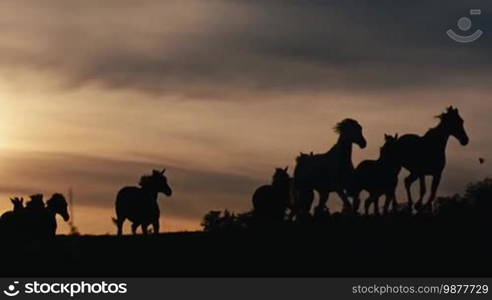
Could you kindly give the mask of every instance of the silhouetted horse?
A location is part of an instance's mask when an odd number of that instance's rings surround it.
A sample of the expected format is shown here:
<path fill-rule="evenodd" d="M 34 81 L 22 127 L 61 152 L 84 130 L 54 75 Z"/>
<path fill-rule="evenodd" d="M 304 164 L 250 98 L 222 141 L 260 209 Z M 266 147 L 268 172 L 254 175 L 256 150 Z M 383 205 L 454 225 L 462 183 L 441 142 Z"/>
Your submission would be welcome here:
<path fill-rule="evenodd" d="M 126 218 L 131 221 L 132 234 L 136 234 L 137 226 L 141 226 L 143 234 L 147 234 L 147 227 L 152 224 L 155 234 L 159 234 L 159 223 L 160 211 L 157 201 L 159 192 L 171 197 L 172 191 L 168 184 L 164 169 L 163 171 L 153 170 L 152 175 L 146 176 L 142 176 L 139 183 L 140 187 L 123 187 L 118 193 L 116 201 L 116 214 L 117 218 L 113 220 L 117 226 L 117 231 L 118 235 L 122 235 L 122 227 Z"/>
<path fill-rule="evenodd" d="M 55 235 L 57 227 L 56 214 L 60 214 L 65 221 L 69 221 L 69 216 L 67 207 L 67 203 L 63 195 L 56 193 L 44 204 L 41 194 L 31 196 L 31 201 L 27 203 L 25 208 L 20 205 L 22 202 L 22 198 L 15 198 L 14 210 L 10 212 L 4 213 L 0 219 L 1 229 L 6 235 L 25 237 L 25 236 L 42 237 L 50 237 Z"/>
<path fill-rule="evenodd" d="M 398 154 L 398 150 L 397 135 L 393 136 L 385 134 L 385 142 L 380 151 L 380 156 L 378 160 L 365 160 L 360 163 L 355 170 L 354 190 L 349 193 L 355 198 L 354 202 L 359 203 L 359 195 L 362 190 L 366 190 L 370 195 L 365 202 L 365 214 L 368 214 L 368 210 L 371 204 L 374 204 L 374 213 L 379 215 L 379 199 L 382 195 L 386 196 L 383 213 L 387 213 L 390 204 L 394 205 L 392 210 L 396 210 L 396 189 L 398 182 L 398 175 L 401 169 L 401 163 Z"/>
<path fill-rule="evenodd" d="M 294 181 L 296 201 L 297 205 L 295 207 L 299 210 L 295 213 L 299 217 L 308 215 L 312 204 L 314 195 L 313 191 L 317 191 L 319 195 L 319 204 L 315 212 L 321 212 L 327 209 L 326 205 L 330 192 L 336 192 L 344 203 L 344 209 L 349 209 L 351 206 L 346 194 L 346 190 L 353 180 L 354 167 L 352 161 L 352 144 L 355 143 L 361 148 L 366 148 L 366 141 L 362 132 L 362 128 L 357 121 L 350 119 L 345 119 L 336 125 L 335 130 L 339 135 L 338 141 L 328 152 L 321 154 L 309 155 L 301 153 L 296 160 L 296 167 L 294 173 Z"/>
<path fill-rule="evenodd" d="M 273 221 L 281 221 L 284 219 L 286 211 L 291 202 L 291 179 L 287 171 L 288 167 L 284 168 L 276 168 L 273 176 L 271 185 L 264 185 L 256 189 L 253 195 L 252 199 L 254 210 L 254 215 L 257 219 Z"/>
<path fill-rule="evenodd" d="M 14 207 L 13 208 L 12 210 L 3 213 L 0 217 L 0 225 L 2 232 L 7 233 L 14 232 L 18 227 L 16 214 L 19 214 L 24 208 L 24 198 L 14 197 L 15 198 L 10 198 L 10 201 Z"/>
<path fill-rule="evenodd" d="M 401 136 L 398 140 L 400 154 L 403 167 L 411 172 L 405 179 L 405 185 L 409 207 L 412 207 L 413 202 L 410 189 L 413 182 L 420 179 L 420 196 L 415 206 L 418 211 L 423 207 L 423 198 L 426 192 L 425 175 L 433 176 L 431 189 L 431 193 L 425 206 L 431 208 L 441 179 L 441 175 L 446 163 L 445 149 L 450 136 L 457 138 L 462 145 L 467 145 L 469 140 L 463 125 L 464 121 L 460 116 L 458 110 L 450 105 L 445 112 L 438 116 L 440 120 L 439 124 L 435 127 L 428 130 L 425 135 L 421 137 L 413 134 L 408 134 Z"/>
<path fill-rule="evenodd" d="M 14 212 L 22 210 L 24 207 L 24 199 L 21 197 L 22 198 L 16 197 L 12 198 L 10 198 L 11 202 L 13 205 L 13 210 Z"/>
<path fill-rule="evenodd" d="M 68 206 L 65 198 L 62 194 L 56 193 L 46 202 L 45 213 L 47 217 L 45 222 L 44 220 L 43 223 L 46 227 L 46 232 L 50 235 L 56 235 L 57 224 L 56 219 L 56 214 L 58 214 L 62 217 L 65 222 L 69 221 L 70 217 L 68 211 Z"/>

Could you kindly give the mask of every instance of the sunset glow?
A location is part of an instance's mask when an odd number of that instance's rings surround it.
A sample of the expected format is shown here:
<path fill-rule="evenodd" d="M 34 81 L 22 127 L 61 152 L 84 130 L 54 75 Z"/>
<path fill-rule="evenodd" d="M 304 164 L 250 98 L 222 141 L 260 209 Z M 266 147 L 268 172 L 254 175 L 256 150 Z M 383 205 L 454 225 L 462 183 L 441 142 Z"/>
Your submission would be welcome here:
<path fill-rule="evenodd" d="M 492 152 L 491 123 L 492 107 L 489 102 L 492 84 L 476 61 L 486 65 L 491 59 L 482 48 L 468 48 L 470 55 L 444 42 L 423 40 L 421 46 L 429 51 L 404 52 L 407 44 L 417 44 L 419 37 L 404 43 L 396 36 L 382 38 L 377 25 L 354 24 L 335 33 L 340 17 L 327 8 L 284 6 L 275 2 L 263 5 L 239 1 L 215 1 L 206 7 L 197 1 L 149 1 L 137 7 L 129 2 L 107 1 L 102 5 L 80 1 L 77 8 L 67 9 L 65 1 L 55 1 L 49 6 L 33 1 L 0 4 L 3 33 L 0 38 L 0 211 L 11 209 L 9 197 L 45 193 L 74 191 L 75 224 L 81 232 L 89 234 L 115 233 L 111 219 L 116 193 L 123 185 L 137 185 L 140 176 L 154 169 L 168 168 L 169 181 L 175 192 L 171 197 L 160 196 L 161 222 L 163 231 L 197 230 L 203 215 L 214 208 L 243 212 L 251 209 L 251 194 L 257 186 L 269 182 L 275 167 L 294 167 L 294 159 L 301 152 L 324 152 L 336 141 L 337 135 L 331 128 L 344 117 L 356 118 L 362 125 L 369 145 L 364 151 L 354 147 L 354 164 L 365 158 L 376 158 L 385 133 L 422 133 L 437 123 L 434 117 L 450 104 L 459 107 L 471 139 L 470 145 L 463 149 L 454 138 L 449 141 L 448 164 L 439 194 L 451 194 L 463 191 L 464 184 L 491 175 L 475 160 Z M 344 38 L 362 26 L 372 33 L 372 40 L 366 39 L 369 34 L 348 41 Z M 471 59 L 465 70 L 451 63 Z M 334 196 L 329 205 L 340 209 L 340 200 Z M 68 232 L 67 224 L 62 224 L 62 232 Z M 394 57 L 383 56 L 394 50 Z M 347 57 L 353 59 L 351 63 L 342 61 Z"/>

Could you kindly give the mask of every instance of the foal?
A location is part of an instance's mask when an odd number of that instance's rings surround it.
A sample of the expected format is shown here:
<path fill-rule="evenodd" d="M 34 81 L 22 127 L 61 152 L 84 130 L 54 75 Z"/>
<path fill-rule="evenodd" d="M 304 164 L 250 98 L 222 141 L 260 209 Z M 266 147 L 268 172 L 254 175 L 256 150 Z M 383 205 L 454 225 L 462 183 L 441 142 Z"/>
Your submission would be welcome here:
<path fill-rule="evenodd" d="M 271 185 L 264 185 L 256 189 L 253 195 L 252 199 L 255 217 L 265 219 L 272 221 L 280 221 L 284 220 L 286 211 L 291 202 L 291 179 L 287 171 L 288 167 L 284 168 L 276 168 L 273 176 Z"/>
<path fill-rule="evenodd" d="M 385 134 L 385 142 L 380 151 L 380 156 L 378 160 L 365 160 L 360 163 L 355 170 L 354 181 L 355 185 L 351 193 L 357 203 L 361 191 L 365 190 L 369 193 L 369 197 L 365 200 L 365 213 L 367 216 L 370 205 L 374 203 L 374 213 L 379 216 L 379 200 L 382 195 L 386 197 L 383 212 L 386 214 L 391 203 L 394 211 L 397 205 L 395 193 L 398 181 L 398 175 L 401 169 L 401 163 L 398 156 L 397 141 L 398 135 L 393 136 Z"/>

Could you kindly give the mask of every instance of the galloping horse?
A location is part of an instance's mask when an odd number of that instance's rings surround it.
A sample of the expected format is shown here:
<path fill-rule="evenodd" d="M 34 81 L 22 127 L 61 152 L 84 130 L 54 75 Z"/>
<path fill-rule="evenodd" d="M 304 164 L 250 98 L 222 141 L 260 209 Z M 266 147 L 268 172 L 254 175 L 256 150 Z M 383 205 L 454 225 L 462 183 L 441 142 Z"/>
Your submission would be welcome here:
<path fill-rule="evenodd" d="M 147 234 L 147 228 L 152 223 L 155 235 L 159 233 L 159 222 L 160 212 L 157 201 L 159 192 L 171 197 L 172 191 L 168 184 L 164 169 L 163 171 L 153 170 L 152 175 L 146 176 L 142 176 L 139 183 L 140 187 L 123 187 L 118 193 L 115 206 L 117 219 L 112 219 L 117 226 L 117 231 L 118 235 L 122 235 L 122 227 L 125 219 L 129 219 L 132 223 L 131 229 L 133 234 L 136 234 L 137 226 L 141 226 L 143 234 Z"/>
<path fill-rule="evenodd" d="M 370 205 L 374 203 L 374 213 L 379 215 L 379 198 L 383 195 L 385 195 L 384 213 L 386 214 L 391 203 L 394 210 L 396 207 L 396 189 L 398 182 L 398 175 L 401 169 L 401 163 L 398 154 L 398 145 L 397 143 L 398 135 L 393 136 L 385 134 L 385 142 L 380 151 L 380 157 L 376 160 L 365 160 L 360 163 L 355 170 L 354 189 L 348 193 L 355 199 L 359 199 L 359 195 L 362 190 L 366 190 L 370 195 L 365 202 L 365 213 L 367 216 Z M 353 201 L 359 202 L 358 200 Z"/>
<path fill-rule="evenodd" d="M 288 167 L 284 168 L 276 168 L 273 176 L 271 185 L 264 185 L 256 189 L 253 195 L 252 199 L 254 210 L 254 215 L 256 218 L 268 221 L 281 221 L 285 218 L 285 213 L 291 202 L 291 179 L 287 171 Z"/>
<path fill-rule="evenodd" d="M 436 117 L 441 120 L 437 126 L 428 130 L 423 137 L 412 134 L 408 134 L 401 136 L 398 140 L 400 155 L 403 167 L 411 172 L 405 179 L 405 185 L 409 207 L 412 207 L 413 202 L 410 189 L 413 182 L 420 179 L 420 196 L 415 206 L 418 211 L 423 207 L 423 198 L 426 192 L 425 175 L 433 176 L 431 189 L 431 193 L 425 206 L 427 208 L 431 208 L 441 179 L 441 175 L 446 163 L 446 158 L 445 151 L 449 137 L 454 136 L 464 146 L 468 144 L 469 140 L 464 128 L 463 121 L 459 114 L 458 109 L 451 106 L 445 110 L 447 111 Z"/>
<path fill-rule="evenodd" d="M 336 192 L 344 203 L 344 209 L 350 209 L 351 205 L 347 198 L 346 191 L 353 179 L 354 168 L 352 162 L 352 144 L 355 143 L 362 149 L 366 147 L 366 141 L 362 133 L 362 128 L 357 121 L 350 119 L 345 119 L 336 125 L 335 130 L 339 135 L 338 141 L 328 152 L 321 154 L 314 154 L 309 155 L 301 153 L 296 160 L 296 167 L 294 173 L 295 199 L 297 210 L 296 214 L 299 218 L 308 215 L 312 204 L 314 195 L 313 191 L 317 191 L 319 195 L 319 204 L 316 208 L 316 212 L 321 212 L 327 209 L 326 205 L 330 192 Z"/>

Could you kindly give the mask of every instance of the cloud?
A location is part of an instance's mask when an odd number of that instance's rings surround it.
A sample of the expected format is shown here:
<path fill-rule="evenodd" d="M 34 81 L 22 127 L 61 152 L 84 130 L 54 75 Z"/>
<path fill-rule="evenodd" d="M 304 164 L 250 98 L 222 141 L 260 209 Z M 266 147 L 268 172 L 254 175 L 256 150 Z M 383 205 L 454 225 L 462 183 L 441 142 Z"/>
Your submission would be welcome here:
<path fill-rule="evenodd" d="M 482 0 L 464 4 L 460 1 L 412 1 L 367 1 L 363 0 L 343 1 L 228 1 L 222 0 L 204 1 L 144 1 L 137 7 L 129 1 L 105 1 L 104 6 L 91 0 L 68 5 L 62 1 L 52 0 L 48 2 L 25 1 L 3 4 L 0 15 L 5 32 L 0 39 L 0 64 L 6 68 L 11 67 L 50 72 L 60 79 L 63 87 L 72 88 L 94 84 L 106 89 L 132 89 L 155 94 L 171 93 L 204 98 L 225 98 L 245 92 L 271 90 L 289 91 L 300 90 L 314 91 L 398 89 L 420 87 L 448 87 L 465 82 L 474 85 L 490 85 L 490 78 L 482 75 L 491 68 L 490 48 L 492 39 L 487 35 L 477 43 L 465 46 L 450 41 L 443 32 L 452 25 L 474 5 L 483 9 L 484 16 L 474 17 L 475 25 L 485 31 L 492 28 L 486 12 L 492 10 L 492 4 Z"/>

